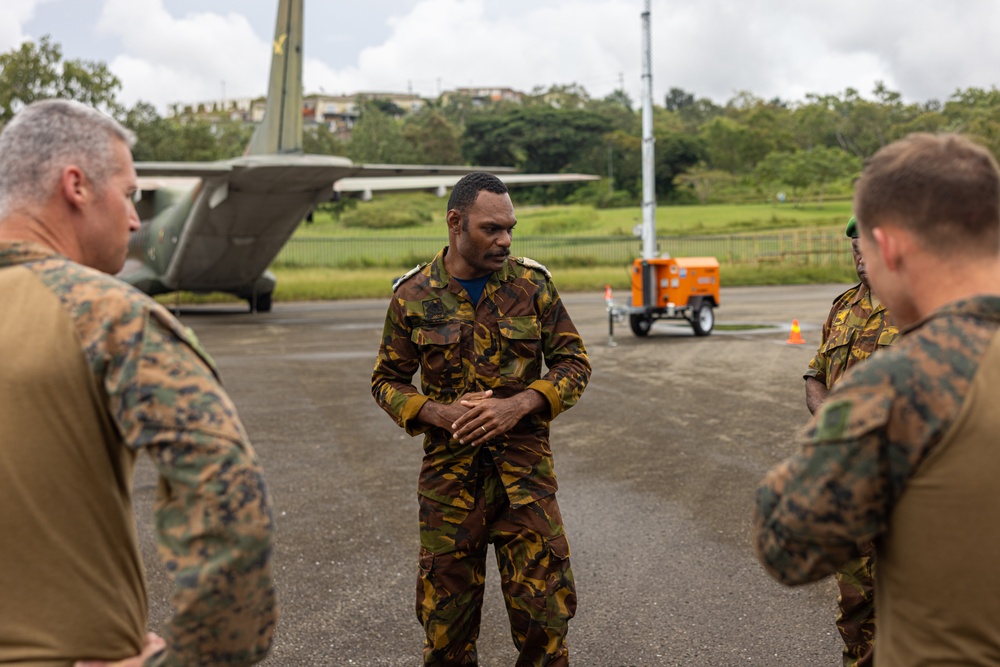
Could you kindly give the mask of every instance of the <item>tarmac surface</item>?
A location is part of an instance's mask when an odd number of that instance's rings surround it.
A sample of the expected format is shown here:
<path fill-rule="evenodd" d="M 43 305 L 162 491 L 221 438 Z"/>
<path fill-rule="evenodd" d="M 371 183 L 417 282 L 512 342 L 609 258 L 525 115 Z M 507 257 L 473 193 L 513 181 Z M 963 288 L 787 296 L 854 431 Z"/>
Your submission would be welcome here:
<path fill-rule="evenodd" d="M 819 341 L 819 329 L 842 285 L 724 288 L 714 334 L 697 339 L 685 321 L 657 322 L 647 338 L 634 337 L 626 324 L 615 325 L 615 347 L 608 346 L 608 317 L 602 293 L 563 294 L 563 298 L 586 344 L 595 371 L 579 404 L 552 422 L 552 443 L 560 487 L 558 496 L 571 546 L 580 608 L 570 627 L 571 663 L 578 666 L 619 667 L 654 665 L 719 666 L 755 664 L 772 666 L 839 665 L 840 643 L 834 627 L 836 588 L 831 580 L 791 590 L 773 582 L 760 567 L 751 548 L 751 516 L 756 486 L 768 468 L 794 451 L 796 433 L 807 421 L 802 374 Z M 422 452 L 420 439 L 407 436 L 371 399 L 370 380 L 387 301 L 361 300 L 323 303 L 276 303 L 272 313 L 253 315 L 231 308 L 185 310 L 181 315 L 215 359 L 264 466 L 276 514 L 275 572 L 282 612 L 268 665 L 419 665 L 422 634 L 414 612 L 418 545 L 416 483 Z M 143 458 L 136 477 L 137 514 L 150 585 L 150 627 L 157 628 L 169 613 L 169 588 L 153 546 L 150 519 L 156 472 Z M 479 656 L 482 667 L 513 666 L 515 659 L 495 569 L 488 569 Z M 792 318 L 800 320 L 805 345 L 786 345 Z"/>

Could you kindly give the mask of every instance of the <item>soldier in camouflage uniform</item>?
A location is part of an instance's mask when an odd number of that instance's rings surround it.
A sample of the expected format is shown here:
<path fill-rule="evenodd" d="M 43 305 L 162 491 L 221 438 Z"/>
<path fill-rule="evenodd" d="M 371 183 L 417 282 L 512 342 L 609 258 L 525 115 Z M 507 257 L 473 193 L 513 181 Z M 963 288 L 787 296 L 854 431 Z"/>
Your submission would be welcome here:
<path fill-rule="evenodd" d="M 144 666 L 249 665 L 262 659 L 269 649 L 277 615 L 270 568 L 272 516 L 260 465 L 212 363 L 190 332 L 153 300 L 111 277 L 125 261 L 129 232 L 139 224 L 132 200 L 137 182 L 129 148 L 133 137 L 112 119 L 75 102 L 52 100 L 29 105 L 8 124 L 0 136 L 0 340 L 5 353 L 0 383 L 0 613 L 0 663 L 67 667 L 76 660 Z M 173 584 L 174 614 L 161 636 L 146 632 L 147 596 L 131 501 L 133 470 L 140 450 L 148 453 L 161 476 L 154 513 L 158 548 Z"/>
<path fill-rule="evenodd" d="M 851 241 L 856 270 L 860 283 L 837 297 L 822 330 L 822 343 L 804 375 L 807 407 L 813 415 L 826 397 L 827 393 L 850 367 L 867 359 L 879 349 L 892 343 L 900 334 L 884 306 L 871 292 L 859 243 L 856 221 L 852 216 L 845 233 Z M 873 545 L 869 543 L 863 548 L 861 558 L 852 561 L 835 574 L 839 590 L 837 627 L 844 641 L 843 662 L 845 667 L 871 665 L 875 637 L 874 578 L 875 558 Z"/>
<path fill-rule="evenodd" d="M 488 543 L 494 545 L 519 666 L 568 665 L 567 625 L 577 606 L 568 545 L 555 495 L 557 487 L 549 441 L 549 422 L 578 401 L 592 371 L 583 343 L 561 301 L 547 269 L 529 259 L 508 257 L 515 218 L 505 185 L 493 175 L 474 172 L 456 184 L 448 204 L 449 245 L 431 261 L 396 282 L 372 379 L 373 396 L 382 408 L 411 435 L 424 434 L 424 458 L 418 484 L 420 548 L 416 612 L 426 634 L 423 656 L 424 665 L 475 665 Z M 421 377 L 421 392 L 411 382 L 418 369 Z"/>
<path fill-rule="evenodd" d="M 856 187 L 855 206 L 869 280 L 903 330 L 900 340 L 853 370 L 835 386 L 805 432 L 800 452 L 770 471 L 758 491 L 755 515 L 755 545 L 762 564 L 777 580 L 792 585 L 819 579 L 861 555 L 862 545 L 874 542 L 878 559 L 875 594 L 879 622 L 874 661 L 880 665 L 999 665 L 1000 657 L 1000 570 L 996 567 L 1000 548 L 1000 496 L 995 489 L 1000 473 L 1000 413 L 995 406 L 995 390 L 1000 378 L 1000 168 L 990 152 L 957 135 L 915 134 L 882 149 L 868 162 Z"/>

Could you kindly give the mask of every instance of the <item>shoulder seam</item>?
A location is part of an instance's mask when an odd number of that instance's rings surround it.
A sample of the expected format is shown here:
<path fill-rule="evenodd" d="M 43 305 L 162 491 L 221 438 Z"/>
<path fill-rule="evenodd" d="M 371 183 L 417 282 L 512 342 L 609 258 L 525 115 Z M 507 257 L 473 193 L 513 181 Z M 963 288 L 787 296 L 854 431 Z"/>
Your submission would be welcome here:
<path fill-rule="evenodd" d="M 420 263 L 400 277 L 393 283 L 392 290 L 394 292 L 406 281 L 429 264 L 425 261 L 424 263 Z"/>
<path fill-rule="evenodd" d="M 537 270 L 543 273 L 548 279 L 552 278 L 551 272 L 543 265 L 536 261 L 526 257 L 517 257 L 516 259 L 517 263 L 528 268 Z"/>

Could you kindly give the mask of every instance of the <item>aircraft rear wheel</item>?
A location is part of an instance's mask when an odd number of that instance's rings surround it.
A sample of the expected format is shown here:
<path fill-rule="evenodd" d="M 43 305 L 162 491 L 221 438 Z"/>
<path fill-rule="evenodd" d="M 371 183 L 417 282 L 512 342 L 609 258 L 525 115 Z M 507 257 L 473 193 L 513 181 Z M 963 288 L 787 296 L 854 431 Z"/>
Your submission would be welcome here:
<path fill-rule="evenodd" d="M 258 294 L 250 297 L 248 301 L 251 313 L 256 312 L 266 313 L 271 311 L 272 305 L 272 292 L 262 294 Z"/>

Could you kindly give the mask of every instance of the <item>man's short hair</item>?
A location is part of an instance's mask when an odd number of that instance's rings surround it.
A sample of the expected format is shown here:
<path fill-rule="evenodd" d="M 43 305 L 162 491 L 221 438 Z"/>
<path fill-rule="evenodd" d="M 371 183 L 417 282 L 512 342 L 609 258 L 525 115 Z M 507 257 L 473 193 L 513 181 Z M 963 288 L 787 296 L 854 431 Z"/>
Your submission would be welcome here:
<path fill-rule="evenodd" d="M 92 108 L 71 100 L 52 99 L 32 103 L 17 114 L 0 133 L 0 216 L 16 207 L 44 203 L 51 195 L 62 170 L 72 164 L 79 167 L 99 190 L 120 166 L 115 159 L 114 140 L 120 140 L 130 147 L 135 143 L 135 135 L 112 118 Z"/>
<path fill-rule="evenodd" d="M 915 234 L 924 247 L 944 256 L 955 251 L 981 256 L 1000 255 L 1000 169 L 995 158 L 988 150 L 957 134 L 914 133 L 881 149 L 869 160 L 856 184 L 854 210 L 863 233 L 870 234 L 872 228 L 888 222 L 902 226 Z"/>
<path fill-rule="evenodd" d="M 499 178 L 492 174 L 484 172 L 472 172 L 459 180 L 454 187 L 449 198 L 447 207 L 449 211 L 454 209 L 459 211 L 465 221 L 467 211 L 475 202 L 480 192 L 484 190 L 496 194 L 508 194 L 508 188 Z"/>

